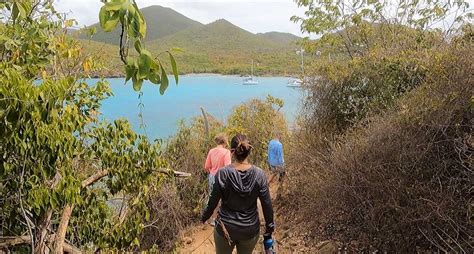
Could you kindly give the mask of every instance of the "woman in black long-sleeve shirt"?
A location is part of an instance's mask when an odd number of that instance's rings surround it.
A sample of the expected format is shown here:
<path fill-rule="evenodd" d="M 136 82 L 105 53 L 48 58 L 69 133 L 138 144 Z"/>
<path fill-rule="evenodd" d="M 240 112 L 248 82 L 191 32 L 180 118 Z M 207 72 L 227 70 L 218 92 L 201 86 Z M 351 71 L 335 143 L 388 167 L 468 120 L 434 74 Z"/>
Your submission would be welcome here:
<path fill-rule="evenodd" d="M 223 254 L 232 253 L 233 248 L 237 246 L 237 252 L 240 254 L 252 253 L 258 239 L 260 223 L 257 207 L 257 198 L 261 201 L 265 221 L 266 229 L 264 237 L 269 239 L 274 229 L 273 212 L 267 179 L 263 170 L 253 165 L 248 162 L 248 156 L 252 148 L 246 136 L 241 134 L 238 134 L 232 138 L 231 145 L 231 152 L 233 156 L 234 163 L 219 170 L 215 177 L 215 182 L 207 205 L 202 214 L 201 221 L 204 222 L 208 220 L 221 199 L 221 204 L 214 233 L 215 245 L 217 254 Z"/>

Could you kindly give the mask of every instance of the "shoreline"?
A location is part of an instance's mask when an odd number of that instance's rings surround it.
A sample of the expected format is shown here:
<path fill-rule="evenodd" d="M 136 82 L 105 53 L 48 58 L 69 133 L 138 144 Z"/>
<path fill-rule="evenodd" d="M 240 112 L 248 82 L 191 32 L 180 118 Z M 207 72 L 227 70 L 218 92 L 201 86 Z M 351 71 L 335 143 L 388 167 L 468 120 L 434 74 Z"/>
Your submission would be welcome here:
<path fill-rule="evenodd" d="M 184 74 L 179 74 L 179 76 L 200 77 L 240 77 L 245 78 L 243 77 L 248 77 L 248 75 L 230 74 L 212 73 L 182 73 Z M 92 75 L 89 77 L 84 77 L 82 78 L 101 79 L 101 78 L 108 79 L 114 79 L 125 78 L 125 75 L 107 75 L 103 76 L 97 75 Z M 254 75 L 255 78 L 267 78 L 271 77 L 286 78 L 294 78 L 298 76 L 290 75 Z M 172 74 L 168 74 L 168 76 L 173 76 Z"/>

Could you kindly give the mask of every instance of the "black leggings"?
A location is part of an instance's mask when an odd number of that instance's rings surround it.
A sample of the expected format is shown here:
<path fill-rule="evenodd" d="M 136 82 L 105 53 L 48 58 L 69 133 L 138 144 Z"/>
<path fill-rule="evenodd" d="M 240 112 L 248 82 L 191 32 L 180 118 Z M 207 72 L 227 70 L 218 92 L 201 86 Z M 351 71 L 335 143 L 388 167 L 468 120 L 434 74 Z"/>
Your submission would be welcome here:
<path fill-rule="evenodd" d="M 252 238 L 248 239 L 249 240 L 232 241 L 230 246 L 229 241 L 223 236 L 221 236 L 215 229 L 214 231 L 214 238 L 216 250 L 216 254 L 232 254 L 234 247 L 237 247 L 237 253 L 240 254 L 251 254 L 253 251 L 255 247 L 258 240 L 259 236 L 258 234 Z"/>

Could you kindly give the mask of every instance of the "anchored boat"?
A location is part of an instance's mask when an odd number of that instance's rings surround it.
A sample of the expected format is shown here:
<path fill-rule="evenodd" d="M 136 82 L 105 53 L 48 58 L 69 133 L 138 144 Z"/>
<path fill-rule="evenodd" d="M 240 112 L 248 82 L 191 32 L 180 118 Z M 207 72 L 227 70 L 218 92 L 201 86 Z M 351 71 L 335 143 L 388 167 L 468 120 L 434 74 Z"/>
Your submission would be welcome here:
<path fill-rule="evenodd" d="M 252 59 L 251 75 L 245 78 L 244 77 L 243 84 L 244 85 L 257 85 L 258 83 L 258 82 L 253 76 L 254 63 Z"/>

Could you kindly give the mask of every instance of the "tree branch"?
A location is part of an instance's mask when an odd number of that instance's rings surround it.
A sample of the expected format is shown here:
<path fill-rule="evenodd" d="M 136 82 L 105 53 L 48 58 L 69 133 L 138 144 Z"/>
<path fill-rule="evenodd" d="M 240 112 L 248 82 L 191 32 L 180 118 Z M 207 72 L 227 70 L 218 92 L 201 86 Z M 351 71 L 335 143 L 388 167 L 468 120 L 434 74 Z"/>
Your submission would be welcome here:
<path fill-rule="evenodd" d="M 99 171 L 93 175 L 92 175 L 86 179 L 82 181 L 82 185 L 81 183 L 82 188 L 84 188 L 94 183 L 99 180 L 108 175 L 109 171 L 105 169 Z"/>
<path fill-rule="evenodd" d="M 29 236 L 6 236 L 4 237 L 0 236 L 0 249 L 4 248 L 8 248 L 13 246 L 25 244 L 31 244 L 31 237 Z M 67 243 L 63 243 L 63 248 L 64 252 L 77 254 L 75 253 L 82 253 L 82 251 L 78 248 Z M 54 239 L 55 235 L 53 234 L 48 236 L 47 237 L 48 241 L 52 241 Z"/>
<path fill-rule="evenodd" d="M 18 245 L 25 244 L 30 244 L 31 242 L 31 237 L 29 236 L 22 236 L 12 237 L 6 236 L 8 237 L 0 237 L 0 248 L 6 248 Z"/>
<path fill-rule="evenodd" d="M 64 251 L 65 238 L 69 221 L 71 216 L 74 205 L 65 204 L 67 205 L 64 207 L 60 222 L 57 230 L 55 239 L 54 244 L 54 253 L 57 254 L 62 254 Z"/>

